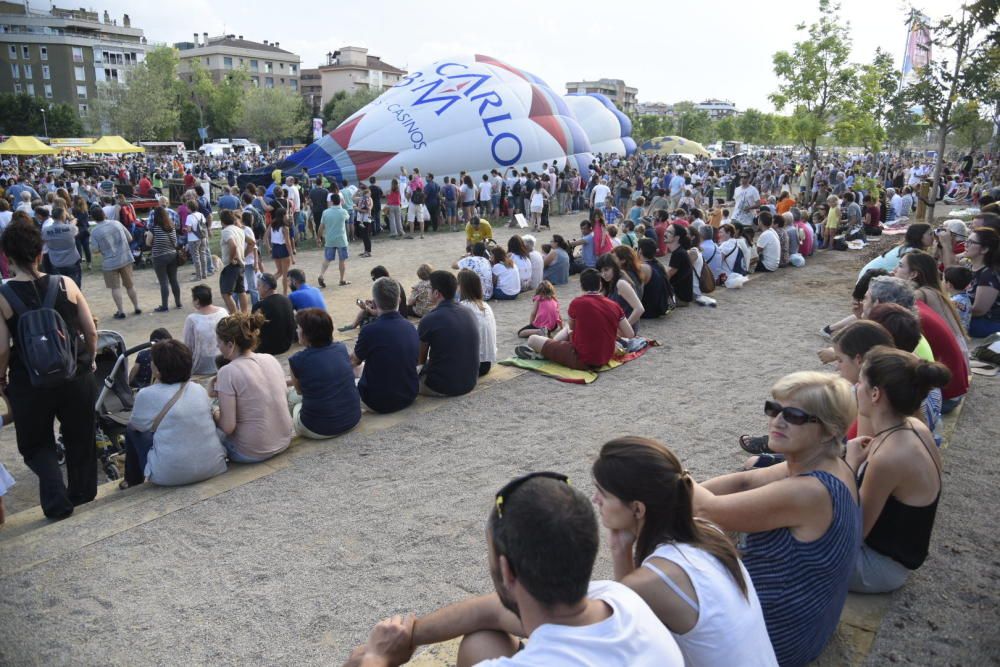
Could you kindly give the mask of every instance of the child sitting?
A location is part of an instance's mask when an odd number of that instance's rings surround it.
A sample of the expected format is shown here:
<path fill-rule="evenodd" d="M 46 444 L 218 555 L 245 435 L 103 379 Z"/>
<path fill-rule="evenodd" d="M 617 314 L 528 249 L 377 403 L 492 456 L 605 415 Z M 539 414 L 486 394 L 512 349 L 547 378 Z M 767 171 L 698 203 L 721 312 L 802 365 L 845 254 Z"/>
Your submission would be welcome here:
<path fill-rule="evenodd" d="M 646 201 L 644 197 L 640 196 L 635 200 L 635 204 L 629 209 L 628 217 L 634 224 L 638 224 L 641 220 Z"/>
<path fill-rule="evenodd" d="M 129 386 L 136 390 L 144 388 L 152 384 L 153 378 L 151 355 L 150 349 L 146 349 L 138 353 L 134 364 L 130 372 L 128 380 Z M 159 328 L 150 333 L 149 342 L 154 345 L 161 341 L 173 339 L 170 333 L 166 328 Z"/>
<path fill-rule="evenodd" d="M 557 299 L 553 284 L 547 280 L 543 280 L 537 287 L 533 300 L 533 306 L 530 324 L 523 327 L 518 331 L 518 336 L 525 338 L 535 334 L 545 336 L 549 336 L 551 332 L 559 330 L 562 326 L 559 303 Z"/>
<path fill-rule="evenodd" d="M 967 333 L 972 315 L 972 297 L 966 290 L 973 277 L 973 272 L 968 268 L 956 265 L 947 267 L 944 272 L 944 282 L 958 313 L 963 328 Z"/>

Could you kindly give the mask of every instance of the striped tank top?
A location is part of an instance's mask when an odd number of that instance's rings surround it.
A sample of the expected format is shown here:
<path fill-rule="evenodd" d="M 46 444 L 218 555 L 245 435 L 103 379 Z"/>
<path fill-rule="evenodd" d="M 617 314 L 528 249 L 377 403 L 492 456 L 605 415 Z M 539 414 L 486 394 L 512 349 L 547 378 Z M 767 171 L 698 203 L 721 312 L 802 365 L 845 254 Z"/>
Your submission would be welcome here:
<path fill-rule="evenodd" d="M 836 629 L 846 598 L 849 582 L 862 541 L 862 517 L 859 504 L 854 500 L 848 487 L 835 476 L 825 471 L 813 471 L 805 475 L 818 479 L 829 492 L 833 508 L 832 521 L 825 534 L 815 541 L 804 543 L 794 538 L 787 528 L 748 534 L 742 547 L 744 564 L 750 575 L 762 606 L 765 622 L 779 665 L 786 667 L 804 665 L 817 658 Z"/>

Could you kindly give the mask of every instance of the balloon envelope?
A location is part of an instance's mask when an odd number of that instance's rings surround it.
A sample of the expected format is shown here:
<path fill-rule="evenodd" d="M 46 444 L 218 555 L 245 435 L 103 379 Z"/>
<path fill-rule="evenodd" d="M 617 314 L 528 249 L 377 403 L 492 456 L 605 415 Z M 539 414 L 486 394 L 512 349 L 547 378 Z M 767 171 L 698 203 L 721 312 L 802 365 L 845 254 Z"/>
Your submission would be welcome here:
<path fill-rule="evenodd" d="M 546 83 L 532 74 L 485 55 L 469 55 L 443 59 L 417 69 L 328 134 L 277 165 L 284 170 L 298 169 L 354 182 L 372 177 L 383 182 L 399 174 L 402 167 L 442 176 L 456 176 L 465 169 L 477 180 L 489 170 L 526 167 L 539 172 L 543 163 L 574 167 L 585 175 L 593 159 L 591 140 L 564 98 L 556 94 Z M 602 118 L 609 139 L 617 139 L 623 155 L 628 148 L 622 122 L 598 102 L 604 110 Z M 611 129 L 612 118 L 619 124 Z"/>
<path fill-rule="evenodd" d="M 636 143 L 631 139 L 632 124 L 628 116 L 616 108 L 607 96 L 597 93 L 575 93 L 564 96 L 565 100 L 588 136 L 593 152 L 607 154 L 614 153 L 620 156 L 628 156 L 636 151 Z"/>

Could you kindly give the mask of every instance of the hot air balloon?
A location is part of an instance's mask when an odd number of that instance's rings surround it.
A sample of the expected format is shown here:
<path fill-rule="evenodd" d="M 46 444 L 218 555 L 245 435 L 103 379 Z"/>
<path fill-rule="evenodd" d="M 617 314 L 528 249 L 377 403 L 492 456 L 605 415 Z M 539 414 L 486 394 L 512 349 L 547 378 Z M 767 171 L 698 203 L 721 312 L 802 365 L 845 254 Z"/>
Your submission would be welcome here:
<path fill-rule="evenodd" d="M 474 55 L 443 59 L 412 71 L 397 84 L 325 136 L 276 165 L 284 171 L 355 181 L 374 177 L 384 182 L 398 174 L 401 167 L 415 168 L 441 176 L 457 176 L 463 169 L 477 176 L 495 169 L 527 167 L 540 172 L 543 163 L 572 166 L 586 175 L 593 160 L 591 141 L 565 101 L 537 76 L 488 56 Z M 621 137 L 621 127 L 612 132 Z"/>
<path fill-rule="evenodd" d="M 609 154 L 614 153 L 620 156 L 628 156 L 635 152 L 636 144 L 631 137 L 632 125 L 631 120 L 612 103 L 606 96 L 598 93 L 574 93 L 564 96 L 565 100 L 590 140 L 592 151 L 596 153 Z"/>

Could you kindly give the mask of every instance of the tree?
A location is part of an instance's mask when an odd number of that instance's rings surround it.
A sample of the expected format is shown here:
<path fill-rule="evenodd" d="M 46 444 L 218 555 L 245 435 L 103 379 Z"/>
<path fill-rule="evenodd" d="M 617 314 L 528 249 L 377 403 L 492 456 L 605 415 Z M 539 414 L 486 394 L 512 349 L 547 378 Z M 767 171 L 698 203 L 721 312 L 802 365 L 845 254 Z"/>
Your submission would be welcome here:
<path fill-rule="evenodd" d="M 932 183 L 936 184 L 940 181 L 948 135 L 956 128 L 955 113 L 958 108 L 990 94 L 991 82 L 996 81 L 996 71 L 1000 66 L 998 51 L 980 32 L 983 27 L 991 27 L 995 20 L 1000 3 L 992 2 L 992 11 L 971 14 L 964 6 L 959 17 L 947 16 L 930 28 L 934 58 L 918 72 L 917 79 L 904 90 L 904 97 L 911 103 L 921 107 L 925 118 L 938 133 L 938 148 Z M 927 219 L 933 220 L 936 197 L 930 196 L 928 202 Z"/>
<path fill-rule="evenodd" d="M 843 101 L 851 99 L 854 94 L 855 69 L 848 61 L 851 47 L 849 24 L 839 16 L 840 6 L 827 0 L 819 0 L 820 17 L 818 21 L 808 26 L 800 23 L 796 29 L 806 34 L 806 38 L 795 43 L 792 52 L 780 51 L 773 56 L 774 71 L 780 81 L 778 90 L 769 97 L 779 111 L 788 106 L 793 107 L 792 135 L 809 151 L 807 179 L 811 187 L 817 156 L 816 146 L 820 137 L 830 131 Z"/>
<path fill-rule="evenodd" d="M 756 143 L 761 135 L 764 114 L 756 109 L 750 108 L 745 111 L 736 121 L 737 136 L 744 142 L 749 144 Z"/>
<path fill-rule="evenodd" d="M 954 127 L 954 139 L 953 144 L 960 149 L 968 149 L 969 153 L 974 153 L 988 143 L 991 137 L 994 126 L 992 120 L 984 117 L 983 109 L 976 101 L 956 106 L 952 116 L 952 123 Z"/>
<path fill-rule="evenodd" d="M 871 151 L 880 151 L 887 138 L 887 124 L 902 74 L 894 68 L 892 56 L 878 48 L 872 62 L 858 67 L 857 76 L 856 94 L 842 104 L 837 116 L 834 127 L 834 136 L 841 145 L 859 145 Z"/>
<path fill-rule="evenodd" d="M 23 94 L 2 93 L 0 97 L 0 133 L 7 135 L 24 135 L 45 136 L 46 124 L 49 136 L 58 137 L 80 136 L 83 132 L 83 127 L 75 110 L 64 104 L 51 104 L 46 100 Z"/>
<path fill-rule="evenodd" d="M 737 123 L 732 117 L 727 116 L 715 122 L 714 130 L 714 134 L 717 139 L 721 141 L 732 141 L 737 135 Z"/>
<path fill-rule="evenodd" d="M 263 145 L 300 135 L 302 123 L 309 117 L 309 110 L 301 96 L 284 88 L 251 88 L 247 93 L 239 126 L 246 135 L 259 141 Z"/>
<path fill-rule="evenodd" d="M 338 91 L 333 96 L 323 107 L 321 115 L 324 120 L 325 125 L 331 129 L 339 125 L 359 110 L 374 100 L 381 94 L 381 90 L 365 87 L 349 93 L 345 91 Z"/>
<path fill-rule="evenodd" d="M 674 132 L 678 135 L 690 140 L 700 142 L 707 141 L 710 136 L 712 126 L 712 122 L 707 112 L 695 108 L 694 102 L 682 101 L 673 105 L 674 119 L 673 118 Z"/>
<path fill-rule="evenodd" d="M 671 134 L 673 127 L 672 118 L 648 114 L 637 117 L 633 119 L 633 129 L 632 136 L 638 145 L 640 145 L 649 140 L 658 137 Z"/>
<path fill-rule="evenodd" d="M 112 133 L 120 134 L 133 141 L 174 139 L 179 124 L 177 67 L 179 61 L 176 50 L 171 47 L 156 47 L 147 53 L 145 61 L 136 65 L 130 70 L 125 83 L 113 82 L 99 83 L 97 99 L 92 100 L 87 120 L 90 131 L 96 134 Z"/>
<path fill-rule="evenodd" d="M 221 83 L 214 87 L 214 93 L 210 100 L 208 110 L 208 122 L 214 134 L 221 137 L 230 137 L 235 133 L 241 117 L 243 105 L 250 80 L 249 74 L 245 67 L 228 72 Z"/>

